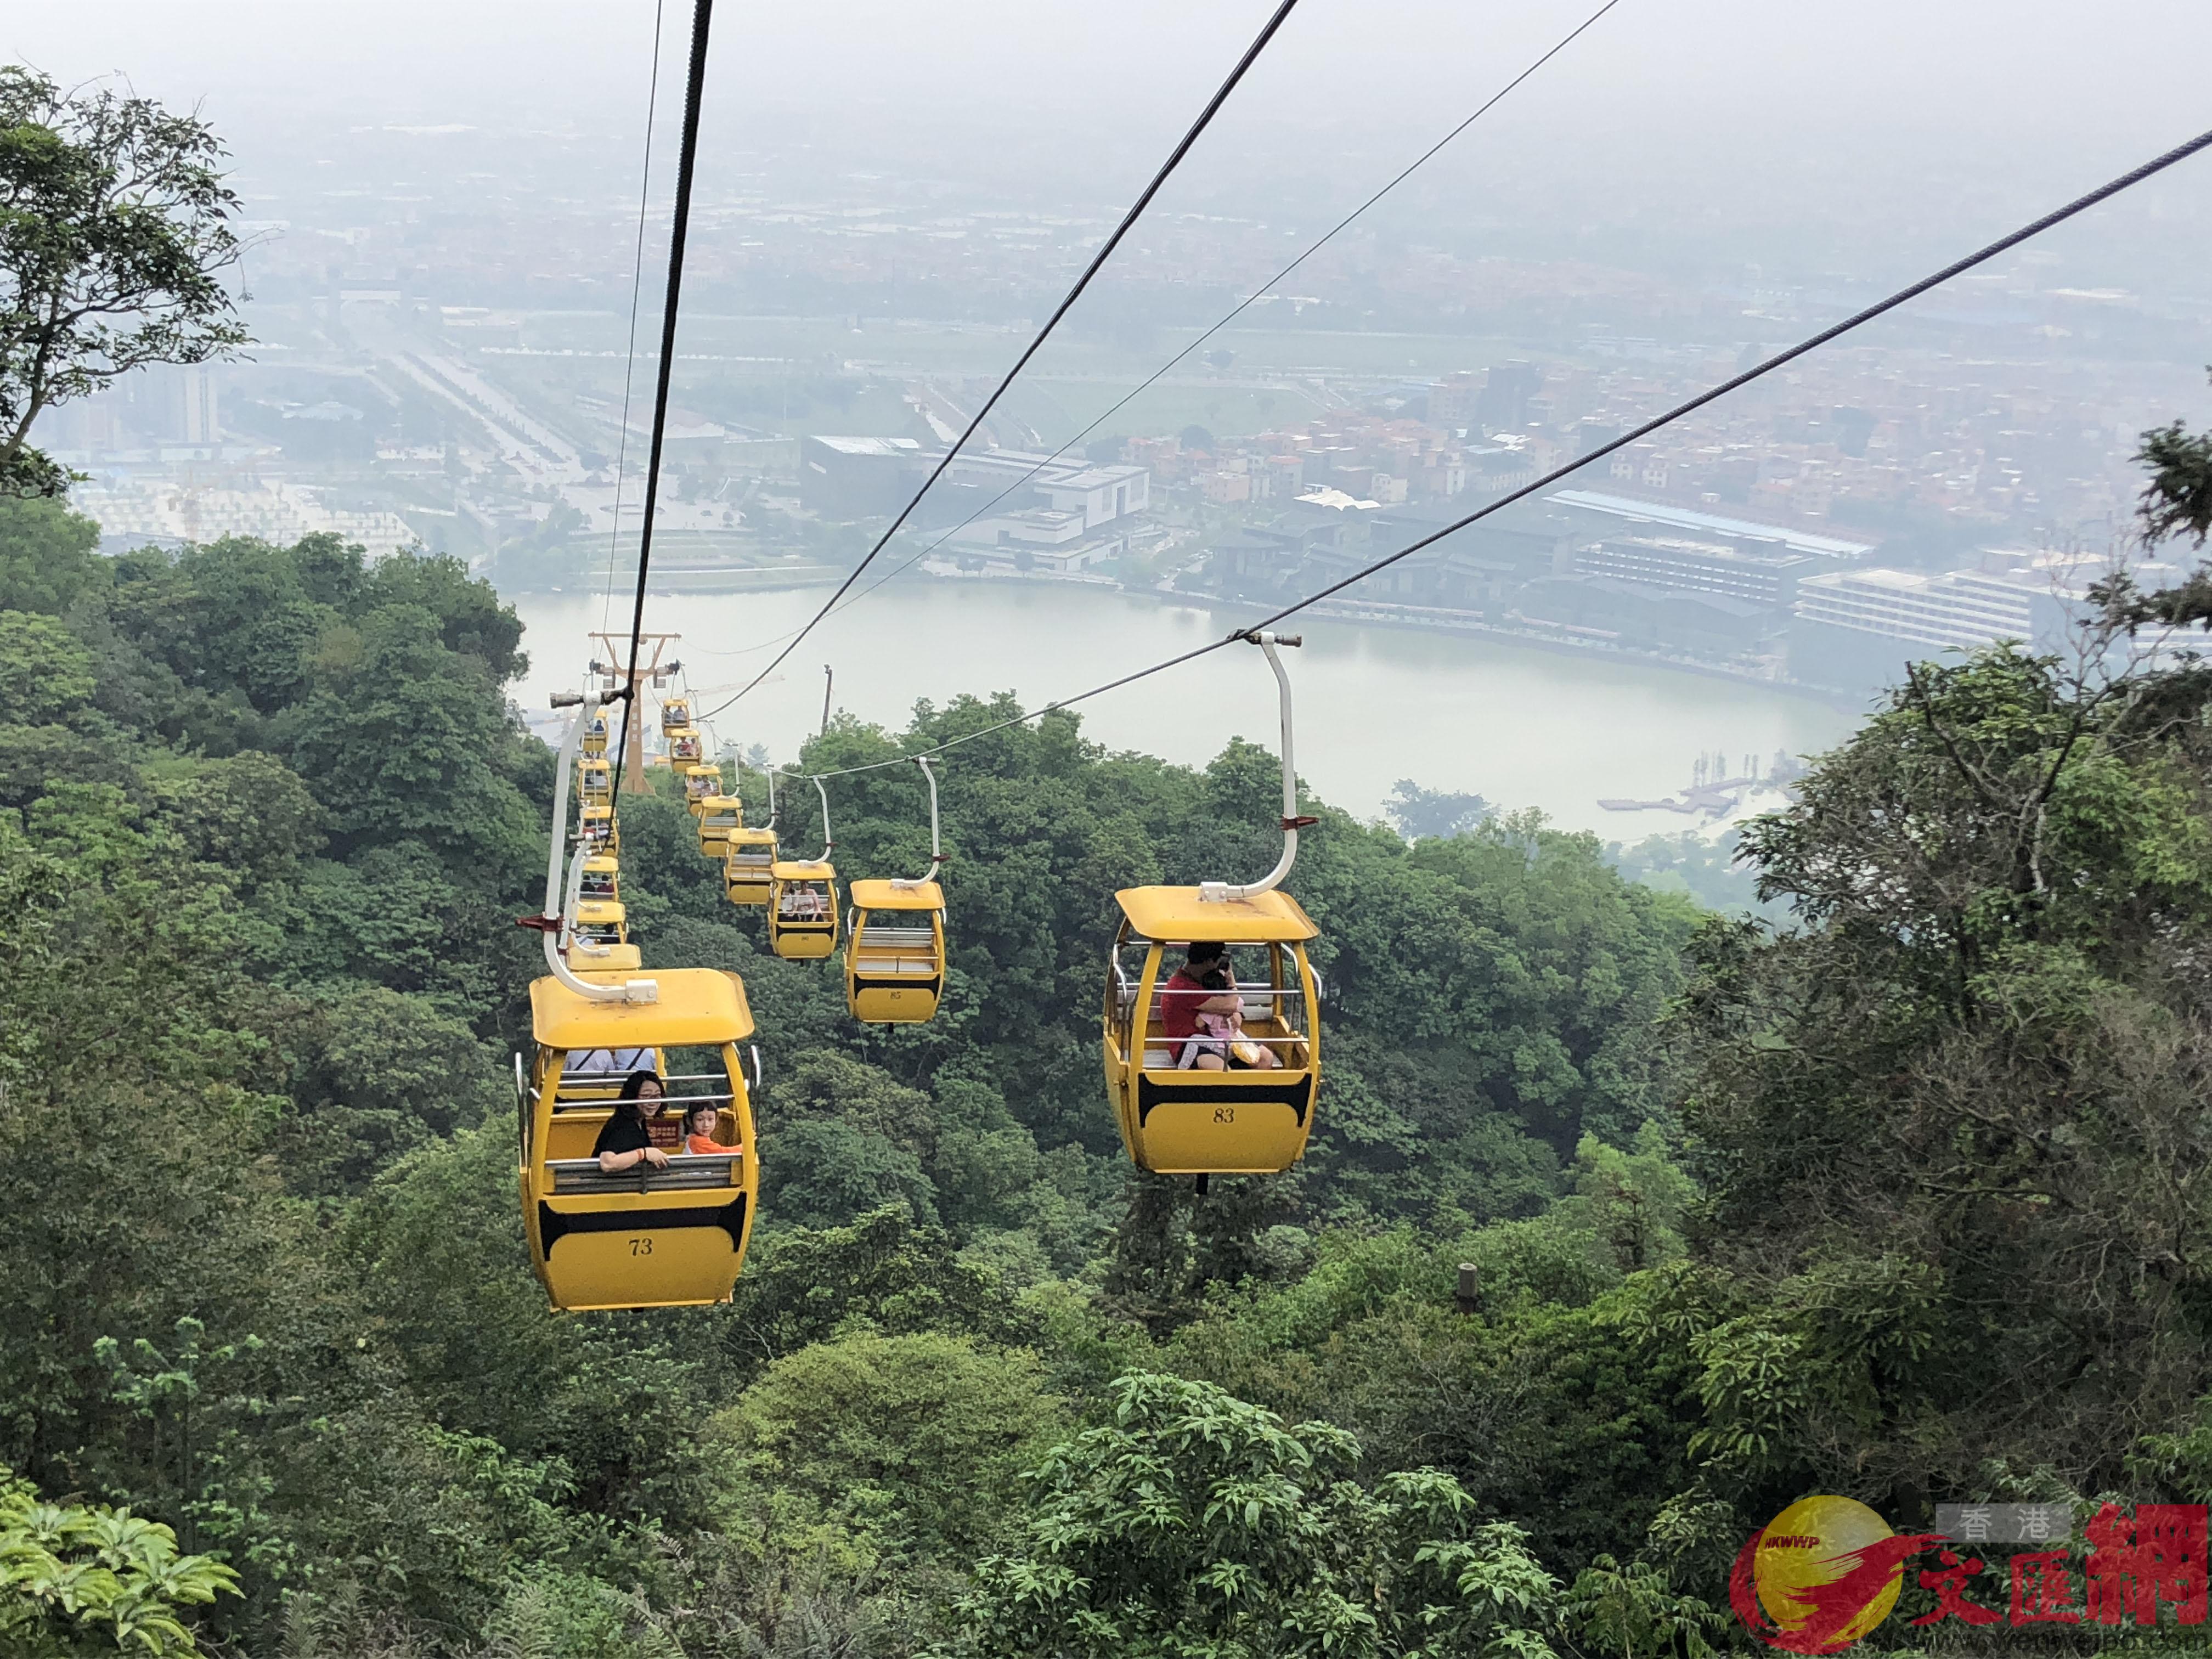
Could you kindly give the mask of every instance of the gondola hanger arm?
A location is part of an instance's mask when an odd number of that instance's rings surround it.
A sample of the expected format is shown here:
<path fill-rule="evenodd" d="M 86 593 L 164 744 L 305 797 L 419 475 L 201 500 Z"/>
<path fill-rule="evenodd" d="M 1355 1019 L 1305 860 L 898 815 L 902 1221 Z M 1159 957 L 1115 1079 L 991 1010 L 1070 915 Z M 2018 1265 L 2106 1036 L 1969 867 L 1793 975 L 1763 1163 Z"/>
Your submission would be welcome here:
<path fill-rule="evenodd" d="M 834 845 L 834 840 L 831 830 L 830 810 L 825 781 L 817 775 L 814 780 L 822 805 L 824 839 L 823 850 L 817 862 L 829 863 Z"/>
<path fill-rule="evenodd" d="M 573 932 L 574 896 L 580 885 L 581 848 L 578 851 L 574 878 L 565 896 L 562 886 L 564 830 L 572 771 L 584 730 L 597 709 L 613 699 L 605 695 L 556 693 L 552 699 L 554 708 L 577 707 L 579 711 L 565 735 L 557 756 L 544 909 L 538 917 L 520 919 L 520 924 L 540 932 L 544 958 L 550 972 L 565 988 L 579 996 L 595 1002 L 657 1003 L 659 982 L 650 978 L 632 979 L 619 986 L 593 985 L 577 977 L 568 967 L 562 952 L 563 938 Z"/>
<path fill-rule="evenodd" d="M 912 890 L 938 879 L 946 859 L 941 849 L 938 787 L 928 756 L 915 757 L 915 763 L 925 776 L 929 789 L 932 850 L 929 869 L 923 876 L 913 878 L 893 878 L 890 884 L 896 889 Z"/>
<path fill-rule="evenodd" d="M 1282 808 L 1279 822 L 1284 836 L 1283 851 L 1275 866 L 1258 882 L 1242 885 L 1208 880 L 1199 884 L 1201 902 L 1224 902 L 1249 898 L 1276 889 L 1288 875 L 1295 861 L 1299 830 L 1318 821 L 1298 812 L 1293 742 L 1293 716 L 1291 687 L 1277 647 L 1299 647 L 1303 642 L 1301 635 L 1280 635 L 1266 630 L 1242 634 L 1241 638 L 1261 647 L 1276 678 L 1279 692 L 1282 787 Z"/>

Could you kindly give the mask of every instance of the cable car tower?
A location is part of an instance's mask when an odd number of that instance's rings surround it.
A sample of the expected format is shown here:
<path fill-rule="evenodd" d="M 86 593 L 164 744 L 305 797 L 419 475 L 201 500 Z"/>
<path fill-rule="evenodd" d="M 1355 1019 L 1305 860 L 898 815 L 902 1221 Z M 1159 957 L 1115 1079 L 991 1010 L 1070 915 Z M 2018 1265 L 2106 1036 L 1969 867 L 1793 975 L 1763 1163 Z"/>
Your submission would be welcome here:
<path fill-rule="evenodd" d="M 638 665 L 633 679 L 624 663 L 631 644 L 629 633 L 592 632 L 586 635 L 596 648 L 589 669 L 603 678 L 611 702 L 617 696 L 623 702 L 626 737 L 621 746 L 625 757 L 622 787 L 641 793 L 646 787 L 646 769 L 639 690 L 647 682 L 659 688 L 683 665 L 677 660 L 661 660 L 669 644 L 682 638 L 678 633 L 642 633 L 638 637 L 641 645 L 651 646 L 651 660 Z M 606 660 L 601 661 L 596 647 L 604 647 Z M 629 696 L 623 696 L 626 678 Z"/>

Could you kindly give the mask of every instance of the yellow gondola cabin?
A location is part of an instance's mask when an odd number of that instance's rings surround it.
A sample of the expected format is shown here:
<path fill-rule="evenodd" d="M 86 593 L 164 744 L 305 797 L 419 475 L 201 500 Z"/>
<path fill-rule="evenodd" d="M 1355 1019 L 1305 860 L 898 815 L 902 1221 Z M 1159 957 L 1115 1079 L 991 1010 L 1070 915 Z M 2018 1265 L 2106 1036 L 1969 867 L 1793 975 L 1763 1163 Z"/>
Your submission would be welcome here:
<path fill-rule="evenodd" d="M 738 797 L 717 794 L 698 802 L 697 815 L 698 847 L 702 855 L 719 860 L 725 858 L 730 833 L 742 827 L 742 802 Z"/>
<path fill-rule="evenodd" d="M 852 916 L 845 949 L 848 1005 L 854 1018 L 866 1024 L 920 1023 L 933 1018 L 943 994 L 945 963 L 943 892 L 938 883 L 860 879 L 851 884 Z"/>
<path fill-rule="evenodd" d="M 579 762 L 577 769 L 578 796 L 583 803 L 596 805 L 610 805 L 613 799 L 613 776 L 611 764 L 605 758 L 586 757 Z"/>
<path fill-rule="evenodd" d="M 703 736 L 696 728 L 687 726 L 673 731 L 665 731 L 667 764 L 681 772 L 689 768 L 704 763 Z"/>
<path fill-rule="evenodd" d="M 1104 1010 L 1106 1079 L 1126 1149 L 1137 1166 L 1164 1174 L 1273 1173 L 1290 1167 L 1305 1151 L 1320 1076 L 1316 984 L 1304 945 L 1318 931 L 1293 898 L 1273 890 L 1229 902 L 1207 902 L 1196 886 L 1127 889 L 1115 896 L 1123 913 L 1109 967 Z M 1273 1069 L 1249 1068 L 1232 1053 L 1222 1070 L 1200 1069 L 1195 1063 L 1198 1037 L 1170 1038 L 1159 999 L 1191 943 L 1204 941 L 1226 945 L 1242 1014 L 1237 1042 L 1274 1056 Z"/>
<path fill-rule="evenodd" d="M 692 765 L 681 770 L 687 807 L 696 817 L 703 800 L 724 794 L 724 781 L 720 767 L 705 765 Z"/>
<path fill-rule="evenodd" d="M 594 709 L 588 717 L 580 741 L 581 754 L 588 757 L 603 757 L 607 754 L 610 744 L 610 728 L 611 724 L 607 710 L 601 707 Z"/>
<path fill-rule="evenodd" d="M 664 737 L 670 737 L 693 726 L 691 701 L 687 696 L 675 696 L 664 698 L 661 707 L 661 723 Z"/>
<path fill-rule="evenodd" d="M 1107 1091 L 1129 1158 L 1140 1168 L 1160 1173 L 1210 1175 L 1273 1173 L 1289 1168 L 1306 1150 L 1320 1082 L 1318 989 L 1305 947 L 1319 931 L 1294 898 L 1279 890 L 1295 863 L 1299 830 L 1315 821 L 1297 812 L 1291 686 L 1276 647 L 1299 645 L 1298 638 L 1260 632 L 1243 636 L 1262 649 L 1278 684 L 1281 726 L 1282 851 L 1275 867 L 1256 883 L 1133 888 L 1115 895 L 1123 916 L 1109 957 L 1102 1020 Z M 1193 971 L 1172 987 L 1170 979 L 1187 964 Z"/>
<path fill-rule="evenodd" d="M 828 957 L 836 949 L 840 925 L 839 899 L 835 869 L 829 859 L 834 847 L 826 787 L 822 778 L 813 778 L 822 805 L 823 846 L 820 859 L 811 860 L 777 859 L 770 866 L 770 896 L 768 915 L 771 948 L 777 956 L 789 959 L 815 960 Z M 774 820 L 774 769 L 769 772 L 771 823 Z"/>
<path fill-rule="evenodd" d="M 620 844 L 618 823 L 613 809 L 608 805 L 587 804 L 580 808 L 577 833 L 579 843 L 596 855 L 619 856 Z"/>
<path fill-rule="evenodd" d="M 828 957 L 835 951 L 839 930 L 839 902 L 834 866 L 825 860 L 778 860 L 772 865 L 769 919 L 771 949 L 780 958 L 811 960 Z"/>
<path fill-rule="evenodd" d="M 739 1048 L 755 1030 L 741 981 L 732 974 L 696 969 L 656 971 L 653 1001 L 594 1001 L 549 976 L 532 984 L 533 1059 L 520 1100 L 520 1184 L 532 1262 L 554 1307 L 565 1310 L 633 1309 L 728 1301 L 740 1269 L 757 1206 L 757 1176 L 755 1131 Z M 715 1139 L 732 1149 L 726 1155 L 672 1155 L 666 1167 L 606 1173 L 591 1152 L 602 1127 L 617 1107 L 596 1084 L 588 1097 L 567 1082 L 567 1054 L 598 1051 L 704 1051 L 711 1057 L 699 1071 L 666 1075 L 670 1115 L 705 1102 L 719 1109 Z M 617 974 L 578 973 L 580 980 L 613 980 Z"/>
<path fill-rule="evenodd" d="M 583 865 L 579 895 L 580 899 L 620 902 L 619 860 L 611 856 L 599 855 L 586 858 Z"/>
<path fill-rule="evenodd" d="M 770 902 L 773 869 L 777 859 L 778 840 L 773 829 L 740 827 L 732 830 L 726 842 L 725 872 L 725 893 L 729 902 L 740 906 L 766 905 Z"/>
<path fill-rule="evenodd" d="M 575 937 L 592 945 L 604 946 L 628 944 L 625 908 L 618 902 L 609 900 L 580 899 L 575 909 L 574 931 Z M 587 955 L 583 957 L 583 963 L 594 963 L 597 959 Z"/>
<path fill-rule="evenodd" d="M 928 876 L 921 879 L 854 880 L 850 890 L 852 908 L 845 951 L 848 1006 L 856 1020 L 872 1024 L 921 1023 L 934 1018 L 943 994 L 946 963 L 945 901 L 941 884 L 934 878 L 945 862 L 941 845 L 938 786 L 927 756 L 914 759 L 929 786 L 931 854 Z"/>

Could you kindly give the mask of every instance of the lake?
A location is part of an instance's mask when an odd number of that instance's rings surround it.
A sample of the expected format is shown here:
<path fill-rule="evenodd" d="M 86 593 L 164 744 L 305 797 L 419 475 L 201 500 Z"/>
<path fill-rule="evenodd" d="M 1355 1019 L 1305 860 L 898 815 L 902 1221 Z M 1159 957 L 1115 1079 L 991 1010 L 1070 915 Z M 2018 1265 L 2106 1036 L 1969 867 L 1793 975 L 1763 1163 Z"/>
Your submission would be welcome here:
<path fill-rule="evenodd" d="M 1745 756 L 1802 755 L 1832 746 L 1856 723 L 1848 712 L 1781 690 L 1483 638 L 1302 617 L 1304 648 L 1284 653 L 1296 695 L 1299 772 L 1322 799 L 1362 817 L 1378 816 L 1397 779 L 1436 790 L 1478 793 L 1502 808 L 1539 807 L 1559 824 L 1626 841 L 1695 827 L 1700 821 L 1667 811 L 1604 811 L 1598 798 L 1658 799 L 1688 787 L 1699 754 L 1723 751 L 1733 771 Z M 834 707 L 896 730 L 918 700 L 1012 691 L 1030 707 L 1080 691 L 1225 633 L 1229 614 L 1103 588 L 1027 580 L 897 582 L 824 623 L 765 684 L 711 723 L 715 735 L 787 760 L 821 720 L 824 663 L 835 665 Z M 1276 747 L 1274 683 L 1258 650 L 1243 647 L 1200 659 L 1079 706 L 1086 735 L 1107 744 L 1201 765 L 1237 734 Z M 737 689 L 781 647 L 761 644 L 799 626 L 828 597 L 828 588 L 763 593 L 653 594 L 647 603 L 646 628 L 683 634 L 669 653 L 684 663 L 702 711 Z M 532 664 L 519 697 L 541 730 L 550 691 L 578 687 L 606 605 L 601 593 L 514 594 Z M 627 629 L 629 598 L 617 596 L 614 626 Z M 946 758 L 945 787 L 957 788 L 957 750 Z"/>

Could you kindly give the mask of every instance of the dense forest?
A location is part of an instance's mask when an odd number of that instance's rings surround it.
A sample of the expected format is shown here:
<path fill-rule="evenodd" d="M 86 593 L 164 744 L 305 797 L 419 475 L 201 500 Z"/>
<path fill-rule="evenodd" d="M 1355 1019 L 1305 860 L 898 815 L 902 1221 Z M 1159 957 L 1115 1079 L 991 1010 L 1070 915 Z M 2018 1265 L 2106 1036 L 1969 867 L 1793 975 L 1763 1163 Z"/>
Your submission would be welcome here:
<path fill-rule="evenodd" d="M 1274 759 L 1239 739 L 1201 771 L 1100 749 L 1064 714 L 963 744 L 944 764 L 953 975 L 940 1018 L 888 1034 L 851 1025 L 833 973 L 768 956 L 665 792 L 623 799 L 625 897 L 648 965 L 720 965 L 744 975 L 763 1032 L 763 1219 L 732 1305 L 621 1316 L 548 1313 L 516 1212 L 511 1053 L 524 1042 L 553 760 L 505 699 L 525 646 L 515 616 L 454 562 L 238 541 L 106 559 L 62 501 L 0 501 L 0 647 L 15 717 L 0 733 L 0 1633 L 12 1651 L 438 1656 L 1696 1654 L 1749 1641 L 1726 1611 L 1729 1564 L 1750 1532 L 1806 1492 L 1850 1493 L 1905 1530 L 1942 1501 L 2212 1498 L 2207 996 L 2212 908 L 2212 667 L 1991 653 L 1923 667 L 1741 843 L 1775 924 L 1623 879 L 1595 839 L 1497 814 L 1416 841 L 1316 804 L 1293 886 L 1322 928 L 1328 1067 L 1312 1152 L 1290 1176 L 1193 1187 L 1127 1170 L 1099 1089 L 1097 1012 L 1115 888 L 1262 869 L 1273 856 Z M 921 781 L 897 767 L 840 785 L 840 866 L 888 874 L 927 855 Z M 901 733 L 837 721 L 793 760 L 836 767 L 911 750 L 1004 718 L 1012 699 L 919 706 Z M 2191 600 L 2120 587 L 2100 647 L 2134 620 L 2192 620 Z M 1954 1650 L 1903 1620 L 1934 1602 L 1913 1585 L 1876 1642 Z"/>

